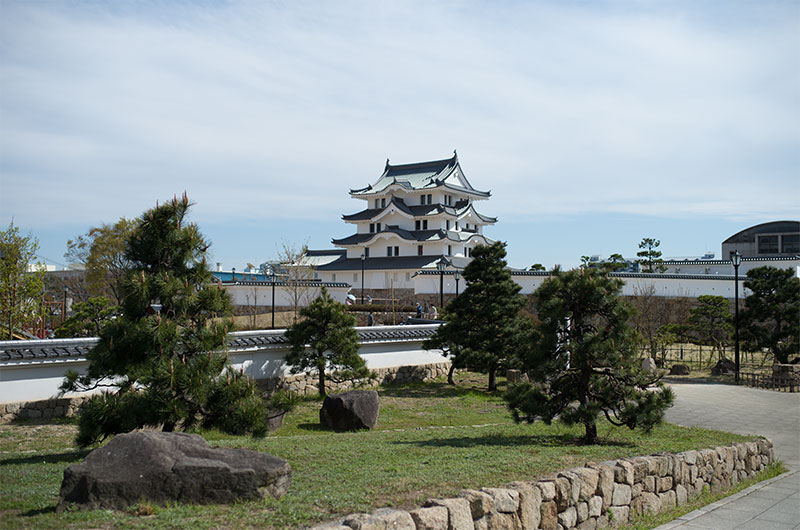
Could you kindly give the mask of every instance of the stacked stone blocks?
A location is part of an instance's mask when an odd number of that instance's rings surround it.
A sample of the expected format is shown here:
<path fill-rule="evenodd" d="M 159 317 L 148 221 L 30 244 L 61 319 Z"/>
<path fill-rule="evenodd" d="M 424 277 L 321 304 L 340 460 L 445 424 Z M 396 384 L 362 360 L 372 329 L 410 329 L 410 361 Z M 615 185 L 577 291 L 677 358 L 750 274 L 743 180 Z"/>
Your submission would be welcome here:
<path fill-rule="evenodd" d="M 775 458 L 770 440 L 762 439 L 754 442 L 737 443 L 731 446 L 672 454 L 668 453 L 596 463 L 555 473 L 534 482 L 512 482 L 505 488 L 487 488 L 464 490 L 455 498 L 429 500 L 421 507 L 410 511 L 385 508 L 369 514 L 354 514 L 314 528 L 320 530 L 362 530 L 384 528 L 416 530 L 501 530 L 524 529 L 559 530 L 595 530 L 627 523 L 635 515 L 665 511 L 684 504 L 701 493 L 707 486 L 713 492 L 722 491 L 766 468 Z"/>

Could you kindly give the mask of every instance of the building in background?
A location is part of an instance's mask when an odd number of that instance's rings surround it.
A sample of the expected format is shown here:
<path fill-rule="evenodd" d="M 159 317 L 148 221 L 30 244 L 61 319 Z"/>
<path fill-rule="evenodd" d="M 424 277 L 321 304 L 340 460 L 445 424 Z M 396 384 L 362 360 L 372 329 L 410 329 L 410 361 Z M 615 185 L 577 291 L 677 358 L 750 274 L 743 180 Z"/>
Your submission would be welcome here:
<path fill-rule="evenodd" d="M 356 213 L 342 216 L 345 222 L 355 226 L 355 234 L 331 241 L 335 246 L 345 250 L 345 254 L 338 259 L 315 267 L 320 280 L 331 282 L 349 282 L 358 291 L 362 283 L 367 290 L 414 289 L 413 274 L 421 270 L 436 270 L 437 264 L 444 261 L 448 270 L 461 269 L 470 261 L 472 248 L 479 245 L 490 245 L 493 241 L 484 236 L 484 227 L 494 224 L 498 219 L 481 214 L 474 204 L 490 197 L 490 192 L 475 189 L 466 177 L 455 152 L 449 159 L 398 165 L 391 165 L 388 160 L 380 177 L 370 186 L 350 191 L 351 197 L 365 202 L 365 208 Z"/>

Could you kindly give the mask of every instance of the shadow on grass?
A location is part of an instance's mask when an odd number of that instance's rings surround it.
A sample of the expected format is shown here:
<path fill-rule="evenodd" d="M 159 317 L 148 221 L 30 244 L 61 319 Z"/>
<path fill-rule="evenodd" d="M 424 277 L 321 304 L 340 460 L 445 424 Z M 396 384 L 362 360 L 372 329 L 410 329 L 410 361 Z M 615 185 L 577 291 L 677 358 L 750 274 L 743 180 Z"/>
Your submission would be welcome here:
<path fill-rule="evenodd" d="M 52 513 L 56 513 L 56 506 L 51 506 L 51 507 L 35 509 L 29 510 L 30 511 L 20 513 L 20 516 L 25 517 L 33 517 L 46 514 Z"/>
<path fill-rule="evenodd" d="M 302 423 L 296 425 L 296 428 L 300 430 L 322 432 L 334 432 L 333 430 L 319 423 Z"/>
<path fill-rule="evenodd" d="M 705 376 L 701 375 L 695 376 L 690 375 L 688 376 L 668 376 L 663 377 L 661 381 L 665 383 L 676 384 L 702 384 L 725 385 L 735 385 L 733 376 Z"/>
<path fill-rule="evenodd" d="M 38 454 L 22 457 L 6 459 L 0 459 L 0 467 L 8 465 L 46 464 L 65 463 L 72 463 L 84 458 L 92 449 L 85 449 L 60 453 Z"/>
<path fill-rule="evenodd" d="M 634 447 L 636 443 L 610 439 L 606 440 L 600 439 L 594 444 L 584 444 L 580 437 L 565 434 L 563 435 L 488 435 L 472 437 L 458 437 L 411 441 L 396 441 L 392 443 L 403 445 L 415 445 L 421 447 L 451 447 L 455 448 L 532 446 L 549 447 L 562 447 L 566 446 L 579 447 L 603 446 L 608 447 Z"/>
<path fill-rule="evenodd" d="M 389 384 L 381 388 L 380 394 L 387 397 L 410 398 L 444 398 L 465 396 L 472 395 L 489 397 L 502 395 L 502 390 L 491 392 L 485 389 L 481 389 L 469 386 L 450 385 L 445 382 L 430 382 L 426 383 L 417 383 L 397 385 Z"/>

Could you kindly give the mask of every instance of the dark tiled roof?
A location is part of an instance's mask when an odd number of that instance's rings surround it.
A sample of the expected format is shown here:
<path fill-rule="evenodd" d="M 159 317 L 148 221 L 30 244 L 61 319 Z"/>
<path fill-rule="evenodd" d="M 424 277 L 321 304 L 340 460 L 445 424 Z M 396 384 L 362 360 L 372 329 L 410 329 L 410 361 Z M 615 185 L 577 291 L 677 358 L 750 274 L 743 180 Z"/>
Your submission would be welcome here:
<path fill-rule="evenodd" d="M 20 360 L 53 359 L 83 359 L 97 342 L 98 338 L 83 338 L 79 339 L 63 339 L 16 341 L 0 341 L 0 362 Z M 426 326 L 382 326 L 357 328 L 361 343 L 419 340 L 431 336 L 438 325 L 428 325 Z M 229 349 L 233 352 L 268 346 L 286 345 L 288 342 L 282 330 L 263 330 L 261 331 L 239 332 L 229 334 Z"/>
<path fill-rule="evenodd" d="M 371 257 L 364 259 L 364 270 L 418 270 L 433 263 L 441 257 L 438 255 L 434 256 L 428 255 L 423 256 Z M 360 258 L 346 258 L 318 267 L 314 270 L 321 271 L 331 272 L 340 271 L 360 271 L 362 266 L 362 262 Z"/>
<path fill-rule="evenodd" d="M 380 192 L 393 184 L 409 190 L 423 190 L 444 187 L 457 191 L 483 197 L 489 197 L 491 193 L 475 190 L 469 183 L 460 168 L 457 156 L 454 152 L 454 156 L 448 159 L 399 165 L 390 165 L 388 159 L 381 177 L 375 183 L 364 188 L 350 191 L 351 195 L 366 195 Z M 459 170 L 466 187 L 458 186 L 444 182 L 455 170 Z"/>
<path fill-rule="evenodd" d="M 411 241 L 435 241 L 443 239 L 450 239 L 456 241 L 461 241 L 461 239 L 453 238 L 450 233 L 442 230 L 428 230 L 410 231 L 395 227 L 383 229 L 381 232 L 354 234 L 345 238 L 332 240 L 332 244 L 345 246 L 352 245 L 356 245 L 367 242 L 381 234 L 391 233 L 395 234 L 403 239 Z"/>

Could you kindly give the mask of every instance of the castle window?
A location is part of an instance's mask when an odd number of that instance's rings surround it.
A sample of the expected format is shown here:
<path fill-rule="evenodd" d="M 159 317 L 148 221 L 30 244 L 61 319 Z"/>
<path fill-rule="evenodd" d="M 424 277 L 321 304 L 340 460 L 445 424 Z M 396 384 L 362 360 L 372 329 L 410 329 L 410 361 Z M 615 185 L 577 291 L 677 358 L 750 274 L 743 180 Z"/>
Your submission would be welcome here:
<path fill-rule="evenodd" d="M 399 246 L 395 246 L 394 249 L 394 256 L 399 256 Z"/>
<path fill-rule="evenodd" d="M 427 197 L 427 204 L 432 204 L 432 194 L 428 194 Z"/>
<path fill-rule="evenodd" d="M 370 233 L 374 233 L 375 231 L 375 225 L 374 223 L 370 223 L 369 227 L 369 231 Z"/>
<path fill-rule="evenodd" d="M 376 231 L 379 232 L 381 231 L 381 223 L 377 223 L 376 226 Z"/>
<path fill-rule="evenodd" d="M 448 245 L 448 255 L 452 255 L 452 246 L 450 245 Z"/>
<path fill-rule="evenodd" d="M 446 230 L 449 230 L 450 228 L 450 220 L 446 220 Z"/>
<path fill-rule="evenodd" d="M 365 258 L 368 258 L 369 256 L 369 250 L 371 250 L 367 247 L 365 247 L 364 250 L 364 254 Z"/>
<path fill-rule="evenodd" d="M 420 220 L 416 220 L 415 223 L 415 230 L 419 231 L 421 227 L 421 222 Z"/>
<path fill-rule="evenodd" d="M 459 230 L 459 224 L 457 220 L 455 223 L 455 230 Z"/>
<path fill-rule="evenodd" d="M 386 200 L 387 199 L 383 198 L 381 200 L 381 208 L 384 208 L 386 204 Z"/>
<path fill-rule="evenodd" d="M 386 255 L 389 257 L 393 256 L 392 255 L 392 248 L 391 246 L 387 246 L 386 249 Z"/>
<path fill-rule="evenodd" d="M 423 255 L 423 247 L 422 245 L 418 245 L 418 255 L 421 256 Z"/>
<path fill-rule="evenodd" d="M 422 223 L 422 228 L 423 230 L 427 230 L 428 228 L 428 222 L 427 220 L 423 220 Z"/>
<path fill-rule="evenodd" d="M 332 282 L 336 282 L 336 275 L 334 272 L 332 275 L 332 280 L 331 280 Z"/>
<path fill-rule="evenodd" d="M 379 199 L 375 198 L 377 199 L 374 199 L 374 208 L 379 208 Z"/>

